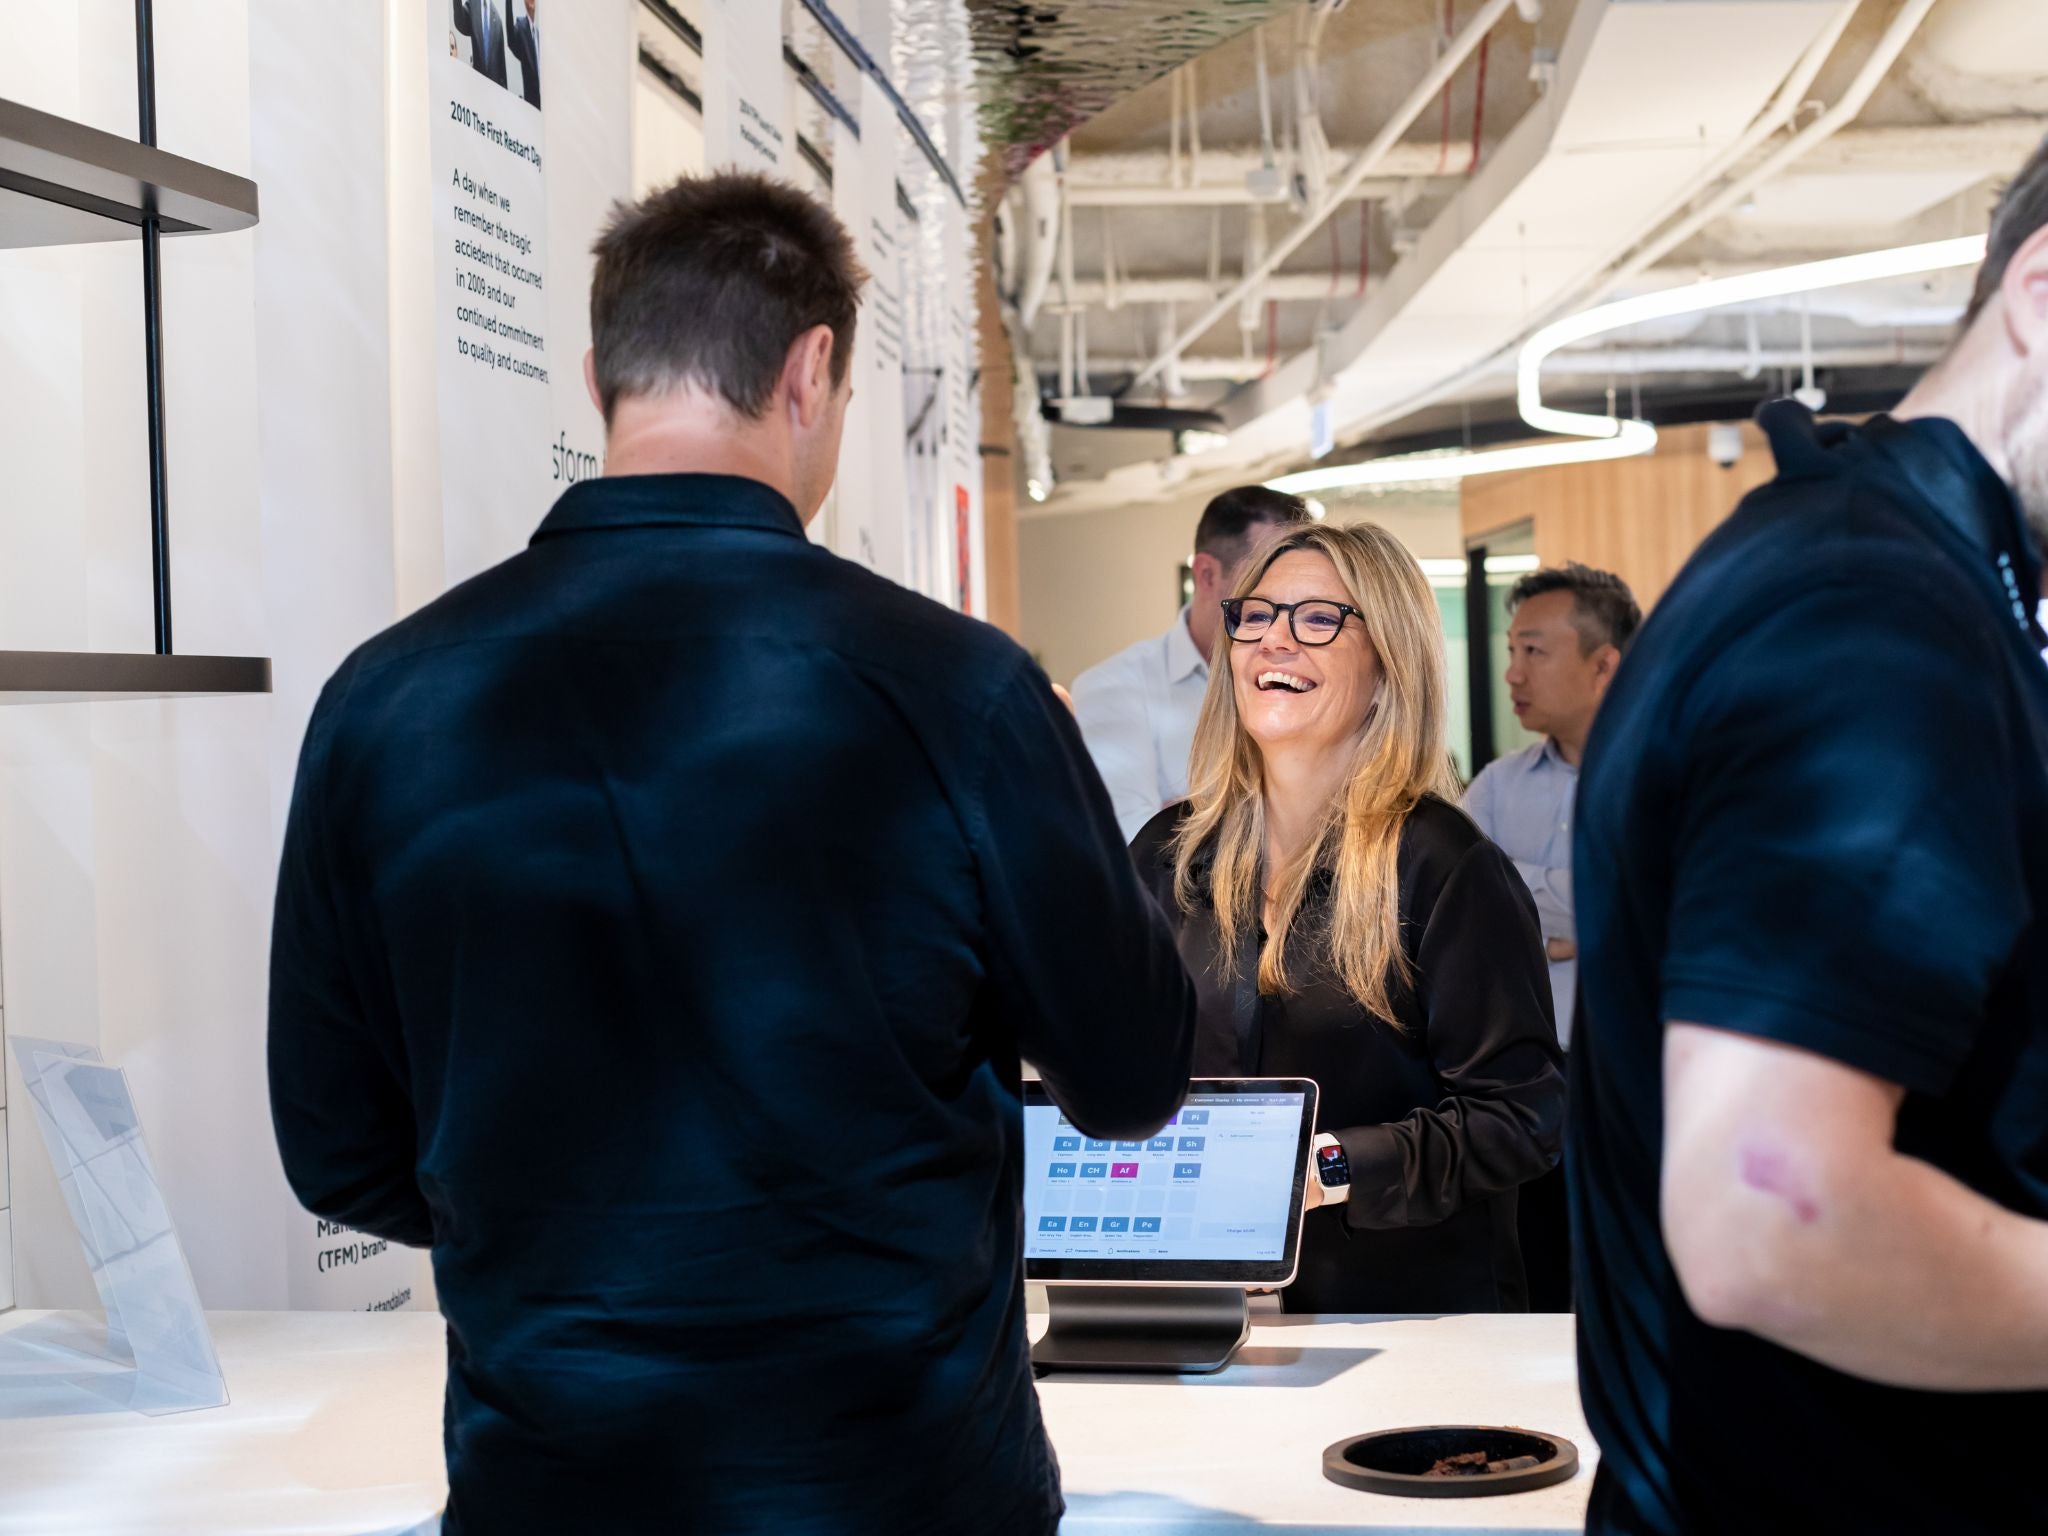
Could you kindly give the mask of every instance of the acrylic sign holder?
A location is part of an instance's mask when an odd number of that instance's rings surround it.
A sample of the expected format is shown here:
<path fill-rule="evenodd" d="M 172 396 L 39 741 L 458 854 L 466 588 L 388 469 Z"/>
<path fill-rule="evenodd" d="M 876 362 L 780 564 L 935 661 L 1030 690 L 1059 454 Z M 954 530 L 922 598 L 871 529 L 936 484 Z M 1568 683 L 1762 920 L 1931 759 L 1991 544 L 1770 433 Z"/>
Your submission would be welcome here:
<path fill-rule="evenodd" d="M 222 1406 L 228 1396 L 203 1309 L 154 1170 L 125 1074 L 89 1047 L 16 1037 L 11 1044 L 102 1304 L 103 1313 L 58 1313 L 0 1334 L 0 1418 L 124 1408 L 152 1416 Z"/>

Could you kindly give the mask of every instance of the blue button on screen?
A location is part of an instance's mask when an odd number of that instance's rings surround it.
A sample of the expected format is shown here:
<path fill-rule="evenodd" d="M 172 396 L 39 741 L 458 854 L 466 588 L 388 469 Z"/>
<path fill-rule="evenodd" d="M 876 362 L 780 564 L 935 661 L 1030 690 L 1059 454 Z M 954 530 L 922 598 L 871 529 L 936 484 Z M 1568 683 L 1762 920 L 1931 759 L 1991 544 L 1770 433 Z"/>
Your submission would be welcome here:
<path fill-rule="evenodd" d="M 1061 1163 L 1057 1162 L 1050 1165 L 1048 1178 L 1055 1179 L 1070 1179 L 1075 1177 L 1076 1165 L 1070 1162 Z"/>
<path fill-rule="evenodd" d="M 1200 1152 L 1204 1150 L 1206 1137 L 1200 1136 L 1181 1136 L 1178 1142 L 1178 1150 L 1183 1153 Z"/>
<path fill-rule="evenodd" d="M 1149 1150 L 1155 1152 L 1170 1152 L 1174 1150 L 1174 1137 L 1158 1137 L 1150 1140 L 1147 1145 Z"/>
<path fill-rule="evenodd" d="M 1115 1143 L 1115 1150 L 1119 1152 L 1130 1152 L 1143 1150 L 1146 1144 L 1142 1141 L 1134 1140 L 1132 1141 L 1119 1141 Z"/>
<path fill-rule="evenodd" d="M 1180 1123 L 1185 1126 L 1198 1126 L 1207 1125 L 1210 1120 L 1210 1112 L 1206 1110 L 1187 1110 L 1179 1117 Z"/>
<path fill-rule="evenodd" d="M 1073 1233 L 1094 1233 L 1097 1228 L 1097 1218 L 1092 1216 L 1075 1216 L 1070 1219 L 1069 1231 Z"/>
<path fill-rule="evenodd" d="M 1108 1164 L 1100 1162 L 1088 1162 L 1080 1165 L 1080 1176 L 1084 1178 L 1106 1178 L 1108 1171 Z"/>
<path fill-rule="evenodd" d="M 1131 1228 L 1131 1218 L 1125 1217 L 1104 1217 L 1101 1223 L 1101 1229 L 1103 1233 L 1128 1233 Z"/>
<path fill-rule="evenodd" d="M 1043 1233 L 1054 1233 L 1066 1231 L 1066 1218 L 1061 1216 L 1041 1216 L 1038 1230 Z"/>
<path fill-rule="evenodd" d="M 1160 1233 L 1161 1227 L 1161 1218 L 1155 1217 L 1140 1217 L 1135 1219 L 1134 1226 L 1135 1233 L 1156 1235 Z"/>
<path fill-rule="evenodd" d="M 1174 1168 L 1174 1176 L 1176 1180 L 1198 1179 L 1201 1174 L 1201 1163 L 1175 1163 Z"/>
<path fill-rule="evenodd" d="M 1090 1153 L 1107 1153 L 1111 1148 L 1111 1141 L 1105 1140 L 1089 1139 L 1085 1145 L 1085 1150 Z"/>

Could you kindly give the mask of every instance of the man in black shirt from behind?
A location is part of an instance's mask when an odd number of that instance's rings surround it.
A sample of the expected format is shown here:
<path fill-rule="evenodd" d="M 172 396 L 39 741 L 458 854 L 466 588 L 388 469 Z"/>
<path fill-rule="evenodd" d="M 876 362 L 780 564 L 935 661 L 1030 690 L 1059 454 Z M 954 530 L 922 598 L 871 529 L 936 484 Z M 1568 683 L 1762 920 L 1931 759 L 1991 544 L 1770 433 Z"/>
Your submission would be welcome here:
<path fill-rule="evenodd" d="M 1763 413 L 1781 471 L 1706 542 L 1647 623 L 1601 712 L 1580 790 L 1575 857 L 1582 963 L 1568 1155 L 1580 1284 L 1582 1396 L 1603 1454 L 1588 1529 L 1601 1533 L 1828 1531 L 1982 1533 L 2048 1530 L 2048 1485 L 2037 1475 L 2048 1416 L 2048 672 L 2034 619 L 2048 534 L 2048 145 L 2002 200 L 1968 320 L 1955 348 L 1891 418 L 1824 428 L 1787 401 Z"/>
<path fill-rule="evenodd" d="M 363 646 L 330 681 L 309 725 L 286 839 L 273 940 L 270 1065 L 276 1131 L 292 1187 L 321 1216 L 432 1251 L 450 1353 L 446 1424 L 450 1533 L 1049 1533 L 1062 1506 L 1028 1365 L 1022 1292 L 1019 1055 L 1033 1061 L 1074 1123 L 1095 1138 L 1149 1136 L 1175 1111 L 1187 1085 L 1194 1001 L 1165 921 L 1140 887 L 1076 725 L 1017 645 L 806 541 L 836 466 L 861 272 L 839 223 L 804 194 L 756 177 L 687 179 L 618 214 L 597 248 L 589 374 L 608 426 L 606 475 L 570 488 L 523 551 Z"/>

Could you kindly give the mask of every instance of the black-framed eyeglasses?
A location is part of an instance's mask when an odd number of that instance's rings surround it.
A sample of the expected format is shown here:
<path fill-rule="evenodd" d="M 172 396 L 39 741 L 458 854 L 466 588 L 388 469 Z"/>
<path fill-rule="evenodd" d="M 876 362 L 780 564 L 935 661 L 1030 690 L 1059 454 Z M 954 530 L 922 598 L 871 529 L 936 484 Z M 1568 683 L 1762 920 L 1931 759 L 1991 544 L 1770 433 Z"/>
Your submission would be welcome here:
<path fill-rule="evenodd" d="M 1347 604 L 1326 600 L 1310 600 L 1294 603 L 1277 603 L 1263 598 L 1235 598 L 1223 600 L 1221 609 L 1226 632 L 1233 642 L 1252 643 L 1262 639 L 1283 614 L 1297 643 L 1309 647 L 1329 645 L 1339 636 L 1348 617 L 1363 617 L 1361 611 Z"/>

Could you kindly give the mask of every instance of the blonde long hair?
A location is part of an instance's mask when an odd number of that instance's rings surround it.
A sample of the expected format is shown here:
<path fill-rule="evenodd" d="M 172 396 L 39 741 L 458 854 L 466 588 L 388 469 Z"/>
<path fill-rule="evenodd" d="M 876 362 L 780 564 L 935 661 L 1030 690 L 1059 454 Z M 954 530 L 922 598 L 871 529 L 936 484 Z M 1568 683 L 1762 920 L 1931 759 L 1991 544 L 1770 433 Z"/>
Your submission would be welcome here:
<path fill-rule="evenodd" d="M 1397 859 L 1403 825 L 1426 794 L 1455 798 L 1459 782 L 1447 749 L 1447 687 L 1441 626 L 1432 592 L 1416 560 L 1390 533 L 1371 523 L 1338 528 L 1317 524 L 1295 529 L 1265 548 L 1238 584 L 1234 596 L 1250 595 L 1278 559 L 1302 551 L 1324 554 L 1335 566 L 1379 663 L 1383 680 L 1353 751 L 1351 772 L 1307 846 L 1289 867 L 1271 874 L 1276 918 L 1259 957 L 1258 985 L 1262 993 L 1290 992 L 1290 942 L 1310 884 L 1323 871 L 1332 879 L 1327 959 L 1353 999 L 1382 1020 L 1393 1020 L 1390 979 L 1414 983 L 1400 936 Z M 1261 751 L 1243 727 L 1237 704 L 1228 635 L 1220 633 L 1191 753 L 1191 809 L 1174 842 L 1176 899 L 1189 912 L 1206 896 L 1214 907 L 1224 965 L 1234 965 L 1239 937 L 1261 912 L 1265 834 Z M 1205 891 L 1196 867 L 1206 850 L 1211 856 Z"/>

